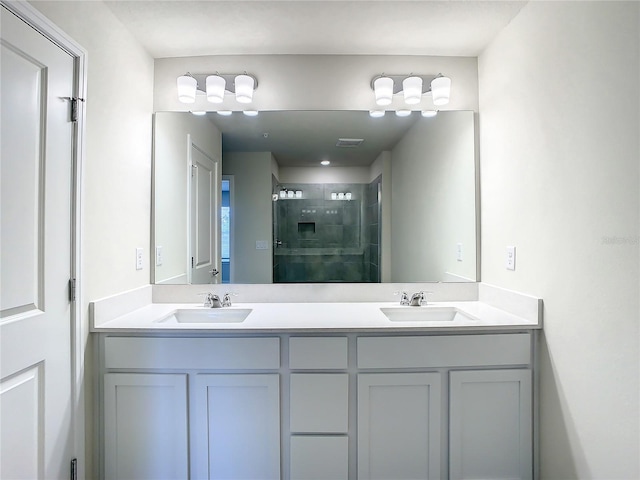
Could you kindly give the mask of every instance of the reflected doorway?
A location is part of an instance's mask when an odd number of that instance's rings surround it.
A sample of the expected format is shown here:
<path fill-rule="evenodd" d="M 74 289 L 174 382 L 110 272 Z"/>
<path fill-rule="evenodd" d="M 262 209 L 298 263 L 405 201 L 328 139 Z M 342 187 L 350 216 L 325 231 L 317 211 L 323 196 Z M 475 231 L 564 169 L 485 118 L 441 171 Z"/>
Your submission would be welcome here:
<path fill-rule="evenodd" d="M 222 276 L 222 283 L 225 284 L 231 283 L 231 249 L 232 227 L 232 202 L 233 176 L 224 175 L 222 178 L 222 191 L 221 214 L 221 254 Z"/>

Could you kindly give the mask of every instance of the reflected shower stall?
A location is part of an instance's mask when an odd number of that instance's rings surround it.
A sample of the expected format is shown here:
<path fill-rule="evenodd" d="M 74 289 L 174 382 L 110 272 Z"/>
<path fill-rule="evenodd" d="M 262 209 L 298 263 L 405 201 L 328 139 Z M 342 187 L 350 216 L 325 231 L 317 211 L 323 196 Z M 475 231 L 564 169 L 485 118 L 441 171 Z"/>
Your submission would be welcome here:
<path fill-rule="evenodd" d="M 274 176 L 273 228 L 274 236 L 273 283 L 320 283 L 343 282 L 359 283 L 380 282 L 380 176 L 369 184 L 343 183 L 311 184 L 277 183 Z"/>

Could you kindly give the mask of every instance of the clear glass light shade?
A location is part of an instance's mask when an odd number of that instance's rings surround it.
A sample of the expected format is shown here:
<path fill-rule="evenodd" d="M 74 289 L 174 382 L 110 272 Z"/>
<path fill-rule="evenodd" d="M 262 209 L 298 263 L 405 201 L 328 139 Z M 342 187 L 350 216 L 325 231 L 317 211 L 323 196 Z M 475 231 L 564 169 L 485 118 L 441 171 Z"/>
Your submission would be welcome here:
<path fill-rule="evenodd" d="M 412 76 L 404 79 L 403 82 L 403 91 L 405 103 L 412 105 L 420 102 L 422 95 L 422 85 L 423 83 L 421 78 L 416 76 Z"/>
<path fill-rule="evenodd" d="M 239 75 L 235 77 L 235 90 L 236 100 L 240 103 L 251 103 L 253 97 L 254 85 L 255 84 L 254 80 L 251 76 L 245 75 Z"/>
<path fill-rule="evenodd" d="M 194 103 L 196 97 L 197 83 L 196 79 L 187 75 L 177 77 L 177 82 L 178 98 L 180 102 L 185 103 Z"/>
<path fill-rule="evenodd" d="M 226 82 L 224 78 L 220 76 L 216 75 L 211 75 L 206 77 L 206 88 L 207 100 L 212 103 L 223 103 L 224 97 Z"/>
<path fill-rule="evenodd" d="M 433 104 L 438 106 L 447 104 L 449 102 L 451 85 L 451 79 L 448 77 L 437 77 L 431 81 L 431 87 L 433 101 Z"/>
<path fill-rule="evenodd" d="M 382 106 L 388 105 L 392 103 L 393 91 L 393 79 L 386 77 L 380 77 L 374 81 L 374 90 L 375 94 L 376 104 Z"/>
<path fill-rule="evenodd" d="M 384 116 L 385 114 L 385 110 L 370 110 L 369 113 L 371 117 L 375 118 L 379 118 Z"/>

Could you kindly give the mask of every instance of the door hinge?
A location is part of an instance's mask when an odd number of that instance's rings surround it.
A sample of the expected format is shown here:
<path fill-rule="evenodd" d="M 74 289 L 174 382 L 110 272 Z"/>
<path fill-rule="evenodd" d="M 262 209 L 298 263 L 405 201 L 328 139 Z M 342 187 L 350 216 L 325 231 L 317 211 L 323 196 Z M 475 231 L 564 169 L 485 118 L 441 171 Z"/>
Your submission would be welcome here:
<path fill-rule="evenodd" d="M 75 302 L 76 300 L 76 294 L 77 290 L 76 285 L 76 280 L 75 278 L 71 278 L 70 280 L 69 278 L 69 301 L 71 302 Z"/>
<path fill-rule="evenodd" d="M 77 459 L 75 458 L 71 460 L 70 476 L 70 480 L 77 480 Z"/>
<path fill-rule="evenodd" d="M 70 101 L 71 110 L 70 111 L 70 121 L 75 123 L 78 119 L 78 103 L 79 101 L 83 102 L 86 101 L 82 98 L 76 97 L 62 97 L 65 99 L 69 101 Z"/>

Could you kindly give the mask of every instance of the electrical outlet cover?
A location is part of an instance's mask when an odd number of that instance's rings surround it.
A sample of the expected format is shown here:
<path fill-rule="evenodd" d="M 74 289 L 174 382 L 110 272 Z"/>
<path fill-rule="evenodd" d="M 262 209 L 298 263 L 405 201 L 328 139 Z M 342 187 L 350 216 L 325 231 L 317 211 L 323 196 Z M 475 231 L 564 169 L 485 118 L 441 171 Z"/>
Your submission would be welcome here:
<path fill-rule="evenodd" d="M 515 260 L 516 250 L 515 246 L 507 246 L 506 253 L 506 269 L 511 270 L 515 270 Z"/>

